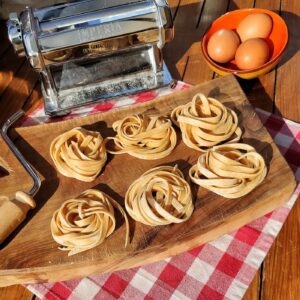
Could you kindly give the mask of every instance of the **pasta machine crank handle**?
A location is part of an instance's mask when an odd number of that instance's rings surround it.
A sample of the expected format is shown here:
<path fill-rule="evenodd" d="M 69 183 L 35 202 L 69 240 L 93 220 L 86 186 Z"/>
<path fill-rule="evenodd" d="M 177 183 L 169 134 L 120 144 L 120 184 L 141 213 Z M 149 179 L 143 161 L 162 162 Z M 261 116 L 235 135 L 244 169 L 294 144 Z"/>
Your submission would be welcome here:
<path fill-rule="evenodd" d="M 22 191 L 17 191 L 15 195 L 14 199 L 8 199 L 0 200 L 0 244 L 25 220 L 28 210 L 35 208 L 36 204 L 33 198 L 39 190 L 41 183 L 40 179 L 36 172 L 26 160 L 22 154 L 14 144 L 8 135 L 8 131 L 11 126 L 24 115 L 24 110 L 19 110 L 6 121 L 1 129 L 1 135 L 3 139 L 19 161 L 28 173 L 32 178 L 34 183 L 31 189 L 26 193 Z"/>

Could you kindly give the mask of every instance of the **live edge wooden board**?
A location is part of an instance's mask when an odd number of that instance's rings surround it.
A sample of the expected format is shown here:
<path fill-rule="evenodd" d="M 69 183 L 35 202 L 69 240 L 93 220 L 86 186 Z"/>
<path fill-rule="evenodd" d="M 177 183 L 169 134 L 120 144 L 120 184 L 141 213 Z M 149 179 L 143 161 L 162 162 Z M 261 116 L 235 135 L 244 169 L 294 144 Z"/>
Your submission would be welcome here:
<path fill-rule="evenodd" d="M 161 260 L 190 249 L 232 231 L 265 214 L 286 202 L 294 191 L 296 183 L 292 172 L 264 127 L 233 76 L 228 76 L 199 85 L 187 90 L 164 96 L 152 101 L 121 109 L 66 121 L 29 127 L 18 128 L 11 133 L 15 138 L 15 143 L 24 155 L 39 173 L 42 180 L 42 187 L 36 196 L 37 208 L 30 212 L 26 220 L 0 249 L 0 287 L 18 283 L 60 281 L 96 273 L 106 272 L 133 267 Z M 253 145 L 264 157 L 268 166 L 268 174 L 264 182 L 247 196 L 237 199 L 227 199 L 192 185 L 195 203 L 195 210 L 191 218 L 186 223 L 152 228 L 130 220 L 131 234 L 131 243 L 124 249 L 125 225 L 123 219 L 118 215 L 118 229 L 101 245 L 91 250 L 69 257 L 66 252 L 58 250 L 50 231 L 50 222 L 53 212 L 67 199 L 75 197 L 88 188 L 97 188 L 110 195 L 124 206 L 123 198 L 129 185 L 144 172 L 153 167 L 161 165 L 178 165 L 187 178 L 190 166 L 196 162 L 199 153 L 186 147 L 182 141 L 178 130 L 178 143 L 174 151 L 166 158 L 154 161 L 139 160 L 128 155 L 109 155 L 108 163 L 100 176 L 93 183 L 86 183 L 65 177 L 57 173 L 50 158 L 49 147 L 53 138 L 65 131 L 77 126 L 100 131 L 104 137 L 114 135 L 111 126 L 114 121 L 132 113 L 161 114 L 169 114 L 174 107 L 189 101 L 197 91 L 218 99 L 237 112 L 244 132 L 242 141 Z M 1 139 L 0 144 L 0 163 L 9 171 L 9 175 L 0 177 L 0 194 L 12 197 L 17 190 L 27 191 L 32 186 L 32 181 Z"/>

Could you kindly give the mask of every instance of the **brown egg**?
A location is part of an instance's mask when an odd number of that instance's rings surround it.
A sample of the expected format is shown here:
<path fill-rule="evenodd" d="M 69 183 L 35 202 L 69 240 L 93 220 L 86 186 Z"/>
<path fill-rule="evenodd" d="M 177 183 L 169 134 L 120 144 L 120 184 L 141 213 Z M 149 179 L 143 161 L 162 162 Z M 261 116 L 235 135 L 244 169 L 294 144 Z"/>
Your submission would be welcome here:
<path fill-rule="evenodd" d="M 267 14 L 263 13 L 254 13 L 256 14 L 251 14 L 244 18 L 239 24 L 237 28 L 237 33 L 238 33 L 241 40 L 243 42 L 249 39 L 256 38 L 266 38 L 270 35 L 272 28 L 272 21 L 271 17 Z"/>
<path fill-rule="evenodd" d="M 237 63 L 238 68 L 243 69 L 253 69 L 261 66 L 268 61 L 270 53 L 269 47 L 265 40 L 258 38 L 254 38 L 256 39 L 250 39 L 242 43 L 241 44 L 238 48 L 235 55 L 236 65 Z"/>
<path fill-rule="evenodd" d="M 224 63 L 228 62 L 232 59 L 234 58 L 236 50 L 240 43 L 239 37 L 238 36 L 234 31 L 227 29 L 222 29 L 217 31 L 210 37 L 210 38 L 207 45 L 207 51 L 210 58 L 219 63 Z"/>

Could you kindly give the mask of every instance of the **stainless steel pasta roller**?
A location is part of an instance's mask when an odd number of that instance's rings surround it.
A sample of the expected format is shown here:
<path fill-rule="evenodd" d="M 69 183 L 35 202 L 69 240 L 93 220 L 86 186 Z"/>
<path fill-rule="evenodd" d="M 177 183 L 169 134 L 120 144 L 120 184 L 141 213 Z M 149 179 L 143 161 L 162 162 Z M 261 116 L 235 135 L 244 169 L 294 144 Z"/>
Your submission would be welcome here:
<path fill-rule="evenodd" d="M 165 44 L 173 39 L 173 24 L 170 9 L 166 0 L 112 0 L 108 1 L 90 0 L 77 1 L 41 8 L 33 9 L 29 7 L 19 14 L 11 13 L 8 23 L 8 33 L 11 41 L 18 55 L 27 57 L 31 65 L 40 75 L 46 114 L 59 115 L 64 114 L 74 107 L 109 98 L 156 88 L 172 83 L 172 79 L 168 70 L 163 61 L 162 50 Z"/>
<path fill-rule="evenodd" d="M 24 110 L 19 110 L 6 121 L 3 126 L 1 130 L 1 135 L 3 139 L 19 161 L 28 173 L 33 179 L 33 185 L 31 189 L 27 192 L 21 191 L 17 191 L 12 199 L 5 197 L 5 199 L 0 200 L 0 245 L 24 220 L 29 210 L 35 208 L 36 204 L 33 198 L 39 190 L 41 183 L 40 179 L 36 172 L 26 160 L 22 154 L 14 144 L 8 135 L 8 131 L 11 126 L 19 119 L 24 115 Z"/>

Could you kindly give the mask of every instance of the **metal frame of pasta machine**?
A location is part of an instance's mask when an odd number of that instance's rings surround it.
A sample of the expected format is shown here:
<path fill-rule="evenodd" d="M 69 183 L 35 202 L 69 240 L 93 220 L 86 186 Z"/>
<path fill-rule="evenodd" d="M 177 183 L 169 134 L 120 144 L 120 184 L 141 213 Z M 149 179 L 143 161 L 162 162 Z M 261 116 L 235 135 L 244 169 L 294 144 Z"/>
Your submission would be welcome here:
<path fill-rule="evenodd" d="M 46 113 L 53 116 L 65 114 L 73 108 L 97 101 L 102 101 L 108 98 L 131 94 L 172 84 L 173 80 L 163 60 L 162 49 L 166 43 L 172 41 L 174 34 L 173 23 L 170 8 L 166 0 L 111 0 L 107 1 L 93 0 L 78 0 L 42 8 L 27 8 L 19 14 L 11 12 L 8 24 L 8 35 L 18 55 L 27 57 L 33 68 L 40 74 L 42 91 Z"/>

